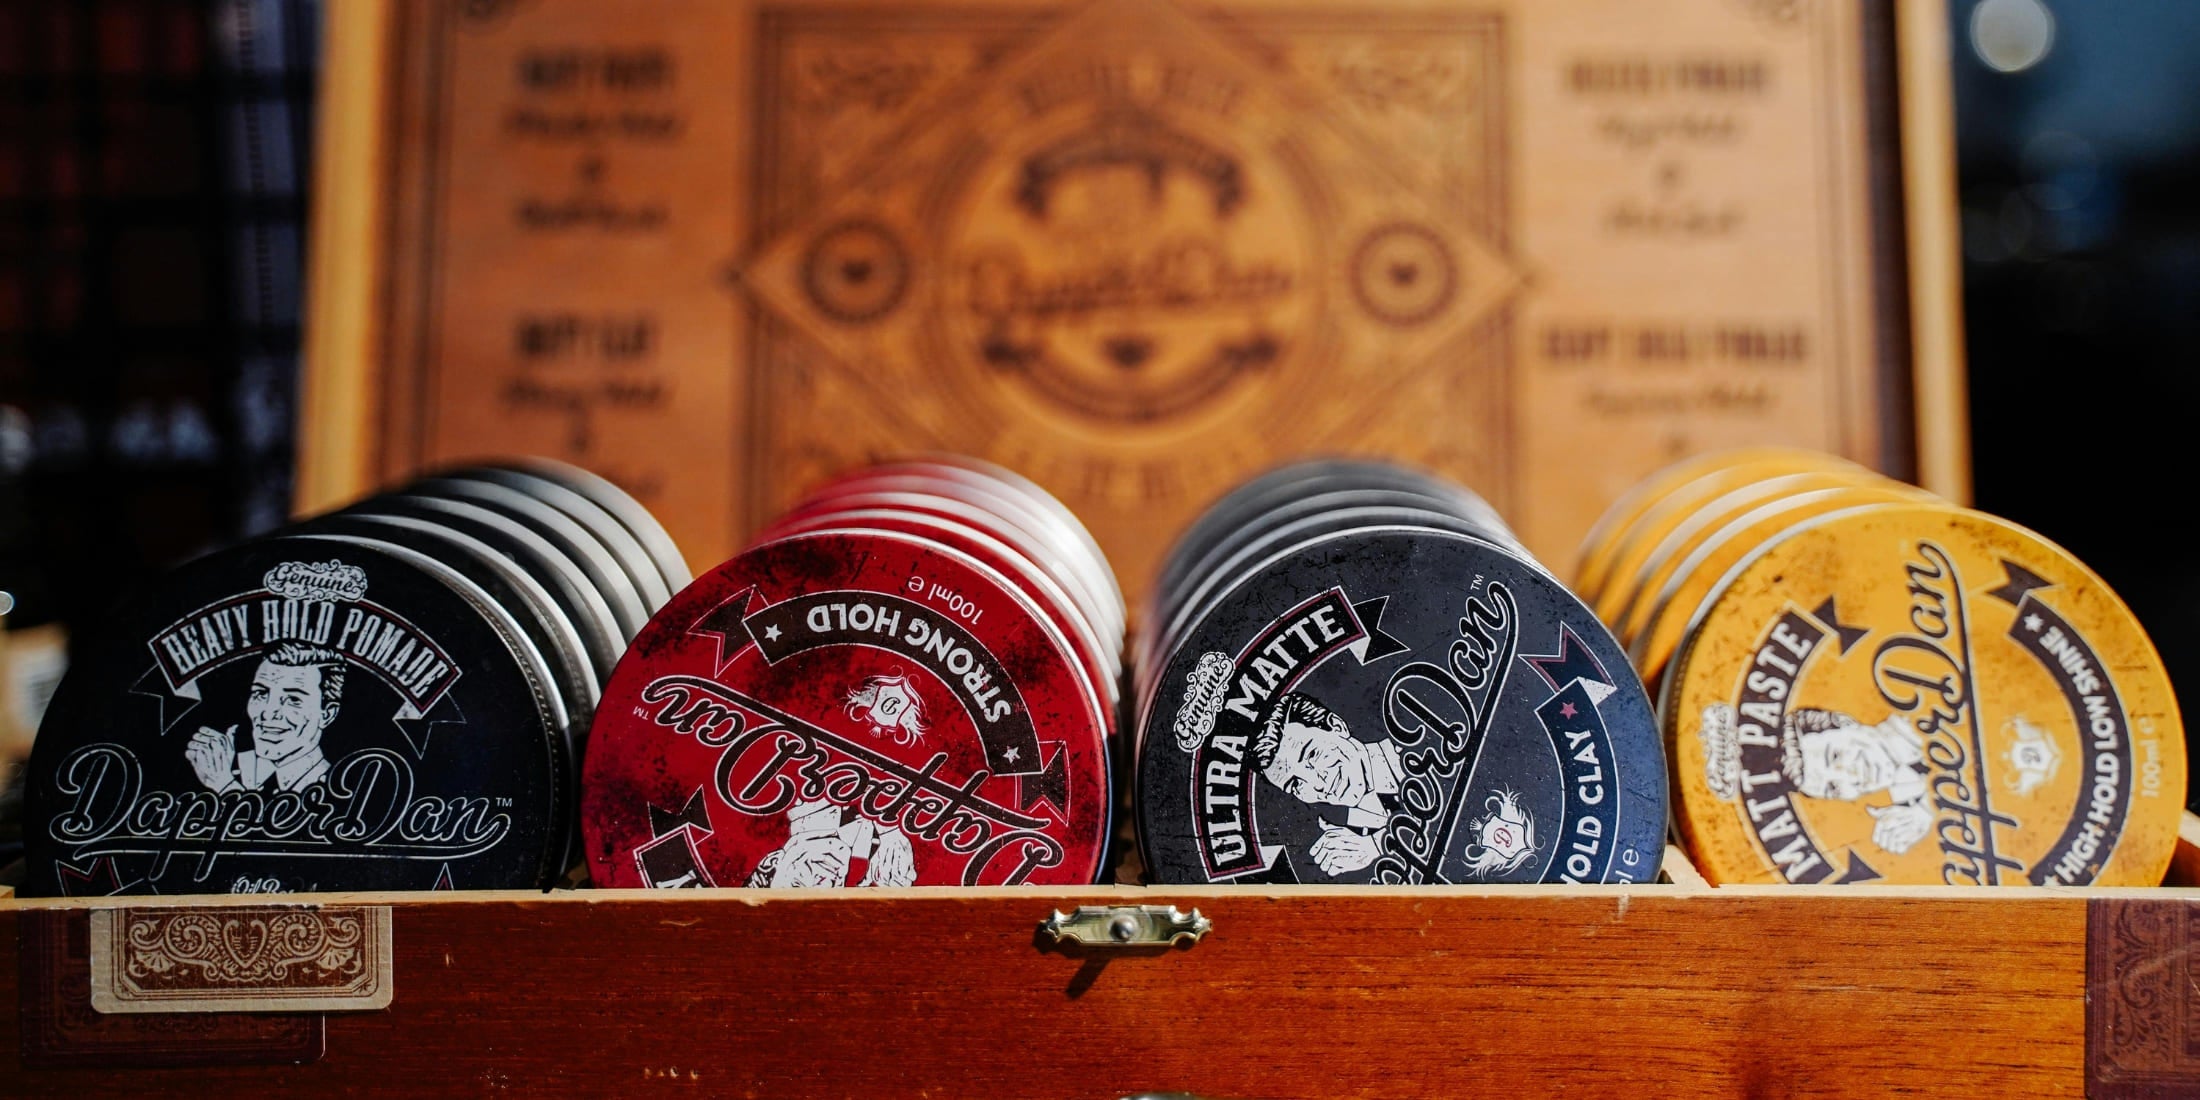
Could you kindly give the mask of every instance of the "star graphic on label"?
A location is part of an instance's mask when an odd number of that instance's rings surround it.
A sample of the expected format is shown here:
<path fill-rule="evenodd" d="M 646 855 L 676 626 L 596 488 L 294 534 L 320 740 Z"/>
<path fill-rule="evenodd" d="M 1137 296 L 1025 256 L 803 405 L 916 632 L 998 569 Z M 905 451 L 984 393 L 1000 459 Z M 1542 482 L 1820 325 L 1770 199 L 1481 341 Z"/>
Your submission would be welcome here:
<path fill-rule="evenodd" d="M 1011 746 L 1003 751 L 1002 755 L 1005 760 L 1012 763 L 1018 761 L 1020 751 L 1017 747 Z"/>
<path fill-rule="evenodd" d="M 2043 621 L 2042 617 L 2036 614 L 2025 616 L 2024 625 L 2028 631 L 2037 632 L 2043 627 Z"/>
<path fill-rule="evenodd" d="M 1571 702 L 1562 704 L 1560 711 L 1561 715 L 1566 718 L 1572 718 L 1576 716 L 1577 709 Z"/>
<path fill-rule="evenodd" d="M 782 633 L 776 625 L 767 625 L 764 636 L 768 641 L 777 641 Z"/>

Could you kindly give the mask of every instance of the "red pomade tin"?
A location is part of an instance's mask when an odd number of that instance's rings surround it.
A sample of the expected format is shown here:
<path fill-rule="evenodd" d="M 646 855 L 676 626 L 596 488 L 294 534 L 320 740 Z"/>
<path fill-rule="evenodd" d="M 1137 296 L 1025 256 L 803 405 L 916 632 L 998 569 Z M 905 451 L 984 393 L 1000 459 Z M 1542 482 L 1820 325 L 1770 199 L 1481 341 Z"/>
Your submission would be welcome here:
<path fill-rule="evenodd" d="M 1105 715 L 1059 628 L 1007 579 L 964 553 L 919 536 L 863 530 L 796 536 L 758 545 L 693 582 L 653 618 L 615 669 L 596 714 L 585 769 L 582 821 L 591 874 L 599 887 L 806 887 L 1092 883 L 1103 863 L 1110 813 Z"/>

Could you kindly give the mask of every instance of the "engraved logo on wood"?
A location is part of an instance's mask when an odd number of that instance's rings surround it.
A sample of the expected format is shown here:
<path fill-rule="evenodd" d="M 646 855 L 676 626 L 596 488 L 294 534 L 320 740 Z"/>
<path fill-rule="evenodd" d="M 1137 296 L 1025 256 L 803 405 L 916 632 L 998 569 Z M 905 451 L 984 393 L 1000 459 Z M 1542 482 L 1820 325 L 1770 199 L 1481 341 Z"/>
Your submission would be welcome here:
<path fill-rule="evenodd" d="M 1039 74 L 1016 90 L 1029 114 L 1019 121 L 1018 147 L 1002 150 L 968 177 L 948 241 L 942 306 L 946 348 L 1057 411 L 1107 422 L 1136 424 L 1195 413 L 1281 361 L 1303 343 L 1315 290 L 1309 284 L 1315 249 L 1302 205 L 1277 164 L 1260 162 L 1208 113 L 1224 116 L 1244 91 L 1225 74 L 1147 57 L 1117 71 L 1102 67 Z"/>
<path fill-rule="evenodd" d="M 908 264 L 905 250 L 891 231 L 875 222 L 855 220 L 828 227 L 812 244 L 803 260 L 803 287 L 811 303 L 823 314 L 843 323 L 860 324 L 877 319 L 896 308 L 907 286 Z"/>
<path fill-rule="evenodd" d="M 1425 463 L 1488 484 L 1480 456 L 1508 446 L 1505 317 L 1521 281 L 1505 232 L 1501 24 L 1499 15 L 1195 14 L 1163 0 L 1130 0 L 1039 19 L 975 13 L 791 7 L 767 10 L 761 40 L 759 245 L 740 262 L 740 287 L 760 305 L 752 386 L 755 506 L 863 456 L 929 446 L 973 450 L 1029 473 L 1118 536 L 1110 549 L 1134 575 L 1154 545 L 1122 546 L 1124 526 L 1156 545 L 1192 506 L 1245 473 L 1292 453 L 1348 447 L 1374 419 L 1448 417 L 1447 427 L 1399 424 L 1393 445 L 1427 439 Z M 793 408 L 834 408 L 831 418 L 786 415 Z M 1410 121 L 1437 124 L 1434 149 Z"/>

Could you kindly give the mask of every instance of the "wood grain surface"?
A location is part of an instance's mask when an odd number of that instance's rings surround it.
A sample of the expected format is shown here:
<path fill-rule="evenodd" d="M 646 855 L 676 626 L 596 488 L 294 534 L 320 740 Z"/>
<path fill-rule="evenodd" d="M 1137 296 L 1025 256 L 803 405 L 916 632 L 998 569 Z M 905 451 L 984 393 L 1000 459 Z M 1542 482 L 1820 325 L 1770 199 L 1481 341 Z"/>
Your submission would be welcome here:
<path fill-rule="evenodd" d="M 897 4 L 668 0 L 635 10 L 578 0 L 364 0 L 334 7 L 318 189 L 298 505 L 321 509 L 415 470 L 488 452 L 559 455 L 613 477 L 659 514 L 698 565 L 720 561 L 761 521 L 831 472 L 913 449 L 965 450 L 1030 473 L 1087 519 L 1134 594 L 1190 516 L 1237 479 L 1312 452 L 1382 454 L 1458 478 L 1493 499 L 1539 555 L 1562 562 L 1605 503 L 1653 468 L 1690 452 L 1776 442 L 1834 450 L 1962 497 L 1964 432 L 1946 48 L 1939 0 L 1482 0 L 1474 2 L 964 0 Z"/>
<path fill-rule="evenodd" d="M 0 1093 L 41 1096 L 243 1092 L 258 1096 L 477 1094 L 521 1090 L 577 1095 L 1112 1097 L 1165 1088 L 1213 1097 L 1783 1095 L 2177 1096 L 2200 1090 L 2189 996 L 2200 923 L 2200 820 L 2188 814 L 2166 890 L 1707 887 L 1677 849 L 1664 862 L 1676 885 L 1621 888 L 1227 889 L 708 891 L 335 895 L 286 901 L 394 907 L 396 996 L 387 1011 L 315 1015 L 310 1035 L 273 1018 L 204 1017 L 166 1029 L 131 1016 L 140 1041 L 83 1011 L 83 928 L 105 899 L 13 899 L 0 889 L 0 957 L 15 943 L 21 966 L 1 971 Z M 1117 952 L 1052 947 L 1037 929 L 1049 911 L 1081 904 L 1196 906 L 1215 926 L 1197 946 Z M 210 1059 L 259 1064 L 178 1068 L 177 1034 L 199 1034 Z M 220 906 L 228 899 L 140 897 L 129 906 L 152 910 Z M 78 992 L 58 1014 L 40 998 L 58 984 Z"/>
<path fill-rule="evenodd" d="M 483 897 L 402 904 L 397 911 L 395 1001 L 388 1012 L 328 1015 L 326 1057 L 304 1067 L 34 1071 L 15 1066 L 19 1021 L 0 1029 L 0 1078 L 27 1096 L 178 1090 L 284 1095 L 528 1092 L 772 1096 L 1116 1096 L 1151 1088 L 1221 1097 L 1639 1095 L 1648 1081 L 1673 1096 L 1875 1095 L 1955 1086 L 1968 1095 L 2073 1095 L 2081 1086 L 2085 1055 L 2086 897 L 2075 893 L 1651 888 L 1340 891 L 1155 891 L 815 894 L 792 899 L 741 891 Z M 1041 948 L 1036 924 L 1056 905 L 1130 899 L 1199 906 L 1215 930 L 1197 946 L 1120 955 Z M 14 940 L 24 905 L 0 906 L 0 944 Z M 83 906 L 45 905 L 81 920 Z"/>

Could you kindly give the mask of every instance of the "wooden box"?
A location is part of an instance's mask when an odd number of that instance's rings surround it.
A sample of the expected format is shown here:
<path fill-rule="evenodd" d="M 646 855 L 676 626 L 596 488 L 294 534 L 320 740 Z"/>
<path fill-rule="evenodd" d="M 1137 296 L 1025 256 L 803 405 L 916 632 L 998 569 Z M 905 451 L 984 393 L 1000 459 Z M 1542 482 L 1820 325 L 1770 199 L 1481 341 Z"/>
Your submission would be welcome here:
<path fill-rule="evenodd" d="M 1944 9 L 1893 0 L 1504 0 L 777 3 L 746 0 L 352 0 L 330 11 L 299 505 L 322 508 L 422 466 L 488 452 L 540 451 L 590 464 L 642 495 L 704 565 L 811 480 L 876 455 L 934 446 L 981 453 L 1030 471 L 1091 521 L 1132 589 L 1196 507 L 1252 468 L 1312 450 L 1387 454 L 1437 468 L 1489 494 L 1555 565 L 1608 498 L 1660 461 L 1723 444 L 1782 441 L 1832 448 L 1961 497 L 1965 475 Z M 2200 940 L 2200 820 L 2189 818 L 2169 889 L 1712 888 L 1673 850 L 1659 885 L 1581 888 L 688 891 L 1 900 L 0 1093 L 451 1093 L 1115 1097 L 1153 1089 L 1219 1096 L 2170 1094 L 2200 1089 L 2191 944 Z M 1197 944 L 1128 949 L 1055 944 L 1041 922 L 1076 905 L 1195 907 L 1213 926 Z M 1109 166 L 1082 196 L 1054 185 L 1088 162 Z"/>
<path fill-rule="evenodd" d="M 887 4 L 828 0 L 356 0 L 332 8 L 317 185 L 299 507 L 318 510 L 427 466 L 483 455 L 540 452 L 598 469 L 656 510 L 698 566 L 722 561 L 754 527 L 829 473 L 889 455 L 936 448 L 993 458 L 1037 478 L 1091 524 L 1134 597 L 1190 516 L 1238 479 L 1295 455 L 1348 452 L 1392 456 L 1454 477 L 1492 499 L 1535 552 L 1562 569 L 1600 509 L 1643 474 L 1686 453 L 1755 442 L 1834 450 L 1961 500 L 1966 480 L 1946 14 L 1938 0 L 1221 0 L 932 0 Z"/>
<path fill-rule="evenodd" d="M 0 1090 L 12 1095 L 184 1093 L 299 1096 L 416 1094 L 1117 1097 L 1154 1089 L 1220 1097 L 1552 1095 L 2188 1095 L 2200 1087 L 2194 946 L 2200 945 L 2200 820 L 2188 817 L 2170 888 L 2110 890 L 1853 887 L 1708 887 L 1671 851 L 1668 885 L 1575 888 L 1289 889 L 1143 888 L 756 892 L 747 890 L 371 895 L 238 899 L 0 900 L 0 951 L 13 942 L 20 965 L 1 967 L 0 1013 Z M 1195 906 L 1213 927 L 1196 945 L 1137 949 L 1058 947 L 1040 930 L 1045 917 L 1077 904 Z M 101 1013 L 91 1006 L 178 985 L 263 1010 L 334 972 L 387 997 L 387 1007 L 354 1011 Z"/>

